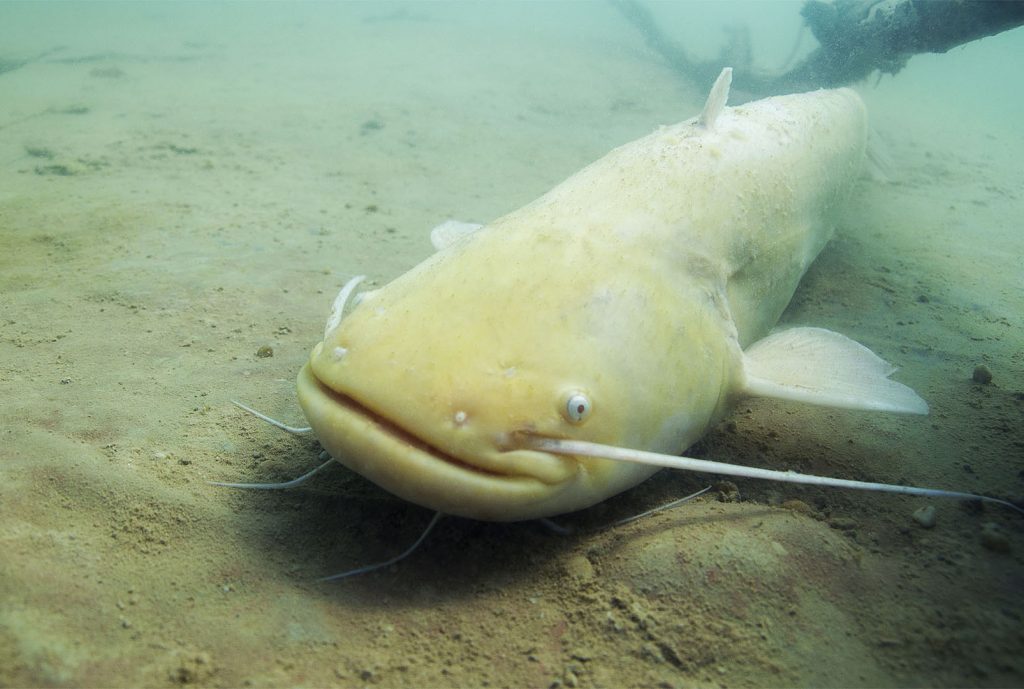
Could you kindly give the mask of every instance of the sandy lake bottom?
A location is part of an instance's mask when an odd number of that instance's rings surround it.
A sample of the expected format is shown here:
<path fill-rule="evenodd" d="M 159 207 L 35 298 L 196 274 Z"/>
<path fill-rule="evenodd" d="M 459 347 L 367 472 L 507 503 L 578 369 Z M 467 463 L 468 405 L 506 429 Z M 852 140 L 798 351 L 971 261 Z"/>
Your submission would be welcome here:
<path fill-rule="evenodd" d="M 0 686 L 373 686 L 377 687 L 1018 686 L 1024 683 L 1024 520 L 1006 509 L 739 480 L 677 510 L 610 530 L 602 525 L 705 486 L 707 477 L 665 473 L 590 510 L 558 519 L 575 533 L 561 537 L 534 523 L 496 524 L 446 518 L 414 556 L 381 572 L 327 585 L 317 578 L 394 555 L 416 538 L 431 516 L 338 466 L 301 489 L 283 492 L 232 492 L 207 481 L 279 481 L 299 475 L 318 462 L 316 440 L 291 437 L 237 410 L 228 400 L 239 399 L 288 422 L 302 423 L 292 386 L 342 281 L 359 272 L 381 285 L 429 255 L 428 229 L 448 217 L 484 222 L 521 206 L 614 146 L 698 112 L 704 95 L 679 82 L 608 9 L 566 33 L 564 21 L 531 19 L 501 6 L 458 15 L 431 4 L 384 12 L 369 5 L 266 6 L 258 16 L 237 6 L 211 6 L 192 15 L 159 5 L 5 6 L 9 50 L 32 60 L 0 78 Z M 894 166 L 890 180 L 864 179 L 835 238 L 808 273 L 782 321 L 843 331 L 899 366 L 898 377 L 930 402 L 929 417 L 896 417 L 759 401 L 744 403 L 693 451 L 719 461 L 1017 497 L 1024 495 L 1024 232 L 1021 228 L 1024 143 L 1011 56 L 1020 54 L 1019 30 L 944 55 L 915 57 L 906 71 L 860 89 Z M 936 527 L 924 530 L 910 515 L 928 503 L 936 508 Z M 992 372 L 988 385 L 971 380 L 981 363 Z"/>

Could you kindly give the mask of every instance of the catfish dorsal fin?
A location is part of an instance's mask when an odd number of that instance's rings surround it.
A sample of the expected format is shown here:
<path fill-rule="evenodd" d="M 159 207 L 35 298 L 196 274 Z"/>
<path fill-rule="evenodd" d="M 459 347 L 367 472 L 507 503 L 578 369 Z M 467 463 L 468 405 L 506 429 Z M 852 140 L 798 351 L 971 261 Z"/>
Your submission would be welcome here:
<path fill-rule="evenodd" d="M 713 128 L 716 120 L 724 108 L 728 99 L 732 78 L 732 67 L 726 67 L 722 71 L 711 88 L 703 109 L 698 119 L 700 125 L 708 129 Z"/>

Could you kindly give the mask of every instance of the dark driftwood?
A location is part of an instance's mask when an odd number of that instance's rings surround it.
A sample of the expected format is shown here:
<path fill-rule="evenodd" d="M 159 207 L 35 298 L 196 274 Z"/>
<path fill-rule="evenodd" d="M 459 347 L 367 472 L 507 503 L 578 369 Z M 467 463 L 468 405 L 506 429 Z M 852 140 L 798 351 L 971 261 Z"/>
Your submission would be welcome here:
<path fill-rule="evenodd" d="M 641 32 L 650 48 L 660 55 L 673 70 L 703 88 L 713 80 L 723 66 L 734 66 L 734 82 L 742 90 L 756 96 L 774 95 L 851 84 L 875 72 L 896 74 L 915 53 L 943 53 L 956 46 L 1024 24 L 1024 3 L 1019 0 L 990 1 L 972 0 L 807 0 L 800 13 L 820 46 L 791 69 L 781 74 L 769 74 L 758 70 L 751 64 L 749 42 L 744 28 L 730 28 L 730 42 L 719 57 L 710 61 L 693 60 L 661 31 L 650 12 L 636 0 L 611 0 L 612 4 Z"/>

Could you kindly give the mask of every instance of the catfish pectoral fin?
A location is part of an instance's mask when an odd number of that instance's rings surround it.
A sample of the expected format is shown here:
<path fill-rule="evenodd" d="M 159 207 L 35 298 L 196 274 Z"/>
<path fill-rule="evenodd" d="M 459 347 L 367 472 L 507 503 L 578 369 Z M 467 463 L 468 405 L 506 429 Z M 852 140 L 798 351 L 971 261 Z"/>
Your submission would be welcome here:
<path fill-rule="evenodd" d="M 744 354 L 744 379 L 740 392 L 746 395 L 791 400 L 820 406 L 914 414 L 928 414 L 928 405 L 914 390 L 888 377 L 897 369 L 862 345 L 843 335 L 826 329 L 809 327 L 798 327 L 775 332 L 750 346 Z"/>

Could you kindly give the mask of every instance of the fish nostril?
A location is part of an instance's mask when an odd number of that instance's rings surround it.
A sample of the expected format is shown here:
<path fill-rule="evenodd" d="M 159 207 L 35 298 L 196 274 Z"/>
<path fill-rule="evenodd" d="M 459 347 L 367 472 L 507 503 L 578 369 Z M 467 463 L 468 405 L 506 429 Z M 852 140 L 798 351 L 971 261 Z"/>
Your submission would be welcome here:
<path fill-rule="evenodd" d="M 324 341 L 326 341 L 329 337 L 339 326 L 343 317 L 346 305 L 354 291 L 366 276 L 355 276 L 346 283 L 341 289 L 332 305 L 331 312 L 326 323 L 324 333 Z"/>
<path fill-rule="evenodd" d="M 465 411 L 461 410 L 457 410 L 453 415 L 453 421 L 456 427 L 462 427 L 467 421 L 468 417 Z"/>

